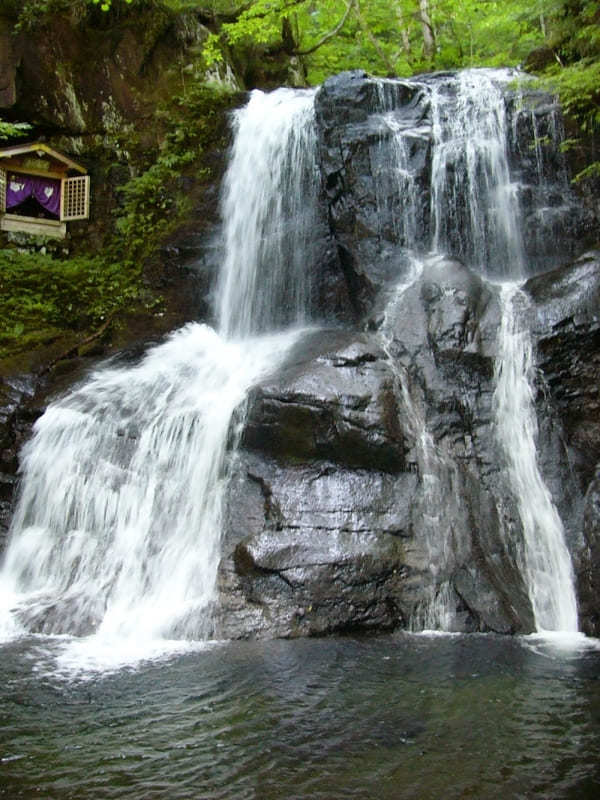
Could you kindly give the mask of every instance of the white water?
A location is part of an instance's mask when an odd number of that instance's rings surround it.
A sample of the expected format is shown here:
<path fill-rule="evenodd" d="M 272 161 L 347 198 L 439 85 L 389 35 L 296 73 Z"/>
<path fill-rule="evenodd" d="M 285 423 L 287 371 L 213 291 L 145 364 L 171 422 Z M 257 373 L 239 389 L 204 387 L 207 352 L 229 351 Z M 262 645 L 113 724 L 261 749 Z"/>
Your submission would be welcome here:
<path fill-rule="evenodd" d="M 457 75 L 455 92 L 442 92 L 440 87 L 432 90 L 433 149 L 431 208 L 433 249 L 438 252 L 451 253 L 486 275 L 500 278 L 521 277 L 523 268 L 523 241 L 519 216 L 518 185 L 511 180 L 507 154 L 508 132 L 505 103 L 502 89 L 516 77 L 513 71 L 487 70 L 466 70 Z"/>
<path fill-rule="evenodd" d="M 157 638 L 170 650 L 169 638 L 203 638 L 211 633 L 210 610 L 215 598 L 224 498 L 236 435 L 232 422 L 234 411 L 242 406 L 249 387 L 277 366 L 299 334 L 289 327 L 306 318 L 309 295 L 304 254 L 310 251 L 308 224 L 315 213 L 313 94 L 281 91 L 268 95 L 255 91 L 248 106 L 237 113 L 235 146 L 227 177 L 223 210 L 225 248 L 219 307 L 222 336 L 204 324 L 190 324 L 173 334 L 167 342 L 150 350 L 137 366 L 104 368 L 44 413 L 22 455 L 22 488 L 0 577 L 0 636 L 11 636 L 27 630 L 75 634 L 95 632 L 95 636 L 64 654 L 65 663 L 113 664 L 157 653 Z M 288 332 L 257 338 L 252 332 L 287 325 Z"/>
<path fill-rule="evenodd" d="M 314 92 L 280 89 L 270 94 L 254 91 L 247 106 L 237 112 L 235 118 L 236 137 L 226 178 L 222 212 L 224 223 L 224 258 L 217 291 L 217 310 L 220 330 L 227 336 L 243 336 L 251 332 L 261 332 L 304 321 L 309 307 L 312 241 L 311 233 L 316 227 L 317 201 L 319 178 L 316 161 L 316 134 L 314 122 Z"/>
<path fill-rule="evenodd" d="M 282 356 L 293 337 L 227 342 L 205 325 L 191 324 L 175 333 L 168 342 L 151 350 L 137 367 L 100 370 L 67 398 L 51 406 L 36 425 L 35 435 L 23 452 L 24 485 L 12 528 L 13 534 L 2 571 L 2 582 L 13 609 L 22 610 L 25 621 L 43 615 L 47 632 L 79 632 L 89 626 L 108 638 L 152 638 L 171 635 L 204 636 L 202 610 L 212 602 L 220 547 L 222 500 L 228 472 L 227 441 L 232 412 L 243 401 L 247 389 Z"/>
<path fill-rule="evenodd" d="M 499 354 L 496 366 L 497 387 L 495 394 L 497 433 L 507 459 L 511 482 L 518 504 L 524 535 L 521 557 L 521 566 L 528 588 L 537 631 L 577 632 L 577 607 L 571 561 L 565 542 L 563 525 L 538 467 L 536 446 L 537 426 L 532 386 L 533 365 L 531 340 L 527 329 L 520 323 L 518 306 L 527 302 L 526 297 L 516 284 L 506 284 L 500 288 L 502 320 L 499 336 Z"/>

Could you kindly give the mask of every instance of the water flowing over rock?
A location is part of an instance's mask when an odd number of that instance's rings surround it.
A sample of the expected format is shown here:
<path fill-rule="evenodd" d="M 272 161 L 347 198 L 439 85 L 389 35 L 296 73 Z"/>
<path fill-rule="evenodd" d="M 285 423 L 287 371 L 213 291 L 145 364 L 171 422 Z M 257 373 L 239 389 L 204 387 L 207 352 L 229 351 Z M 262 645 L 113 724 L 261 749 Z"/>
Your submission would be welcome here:
<path fill-rule="evenodd" d="M 255 93 L 236 117 L 236 138 L 223 193 L 223 268 L 215 291 L 219 334 L 202 325 L 184 330 L 133 367 L 104 369 L 47 411 L 25 453 L 23 487 L 2 572 L 12 590 L 5 604 L 10 623 L 48 631 L 98 630 L 123 635 L 250 637 L 312 635 L 338 631 L 392 629 L 518 632 L 541 630 L 598 632 L 599 587 L 596 464 L 600 459 L 597 380 L 599 260 L 593 252 L 562 268 L 598 230 L 571 190 L 559 150 L 560 113 L 551 97 L 529 87 L 515 71 L 471 70 L 385 82 L 356 72 L 336 76 L 315 92 Z M 63 477 L 49 478 L 59 452 L 64 458 Z"/>

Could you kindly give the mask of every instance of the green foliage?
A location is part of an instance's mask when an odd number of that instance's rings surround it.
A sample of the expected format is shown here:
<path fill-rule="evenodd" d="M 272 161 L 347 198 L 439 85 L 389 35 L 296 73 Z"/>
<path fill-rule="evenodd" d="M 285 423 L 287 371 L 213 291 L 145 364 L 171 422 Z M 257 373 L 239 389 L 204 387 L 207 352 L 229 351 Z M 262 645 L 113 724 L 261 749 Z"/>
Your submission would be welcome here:
<path fill-rule="evenodd" d="M 194 179 L 200 179 L 208 175 L 207 167 L 199 167 L 206 149 L 216 143 L 224 111 L 233 105 L 232 93 L 221 87 L 190 81 L 183 93 L 174 97 L 157 111 L 157 121 L 165 127 L 161 148 L 152 163 L 145 170 L 121 187 L 121 203 L 117 211 L 117 237 L 112 247 L 125 262 L 137 263 L 148 257 L 157 246 L 182 220 L 189 211 L 189 199 L 181 186 L 181 177 L 189 169 L 193 169 Z"/>
<path fill-rule="evenodd" d="M 546 72 L 546 83 L 559 93 L 564 111 L 579 122 L 581 129 L 585 132 L 590 132 L 600 128 L 600 61 L 586 58 L 563 68 L 556 66 Z"/>
<path fill-rule="evenodd" d="M 126 183 L 121 189 L 123 199 L 122 204 L 118 210 L 116 250 L 121 250 L 125 262 L 130 263 L 143 259 L 149 255 L 157 244 L 177 223 L 188 208 L 185 199 L 177 190 L 174 184 L 182 168 L 193 160 L 194 155 L 190 152 L 177 155 L 170 153 L 161 154 L 155 163 L 140 175 Z"/>
<path fill-rule="evenodd" d="M 6 353 L 8 348 L 37 344 L 55 337 L 65 330 L 84 331 L 99 326 L 113 313 L 144 301 L 145 294 L 140 282 L 139 271 L 114 263 L 108 263 L 101 257 L 75 257 L 60 259 L 37 253 L 24 253 L 14 250 L 0 250 L 0 348 Z"/>
<path fill-rule="evenodd" d="M 578 127 L 590 143 L 600 133 L 600 2 L 596 0 L 556 0 L 548 19 L 547 43 L 553 55 L 552 65 L 546 68 L 543 76 L 546 87 L 558 93 L 565 113 Z M 591 161 L 574 177 L 576 182 L 600 177 L 600 161 Z M 568 146 L 582 150 L 583 143 L 573 139 Z"/>
<path fill-rule="evenodd" d="M 542 44 L 544 34 L 537 5 L 543 5 L 542 0 L 506 0 L 502 2 L 474 0 L 429 0 L 424 5 L 423 0 L 331 0 L 253 0 L 240 6 L 240 11 L 232 20 L 223 22 L 206 44 L 205 55 L 209 62 L 221 60 L 227 47 L 261 47 L 272 50 L 279 48 L 290 50 L 290 42 L 285 41 L 284 30 L 293 31 L 294 45 L 290 52 L 305 53 L 310 83 L 317 83 L 341 69 L 363 68 L 374 74 L 408 75 L 426 69 L 499 64 L 517 65 L 532 48 Z M 435 44 L 435 51 L 429 55 L 425 49 L 423 6 L 427 9 Z"/>
<path fill-rule="evenodd" d="M 27 123 L 13 123 L 5 122 L 0 117 L 0 141 L 21 137 L 27 134 L 27 133 L 33 127 Z"/>
<path fill-rule="evenodd" d="M 103 11 L 109 11 L 112 4 L 112 0 L 92 0 L 93 4 L 100 6 Z M 130 4 L 133 0 L 125 0 L 126 3 Z"/>

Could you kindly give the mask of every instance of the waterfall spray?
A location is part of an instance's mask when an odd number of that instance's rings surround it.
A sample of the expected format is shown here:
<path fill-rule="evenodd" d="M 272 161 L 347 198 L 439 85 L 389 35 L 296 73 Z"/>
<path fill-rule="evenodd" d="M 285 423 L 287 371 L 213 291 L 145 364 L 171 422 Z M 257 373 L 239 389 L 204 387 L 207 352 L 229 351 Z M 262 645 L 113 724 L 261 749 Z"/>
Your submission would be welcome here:
<path fill-rule="evenodd" d="M 313 93 L 282 90 L 270 95 L 254 92 L 249 104 L 237 113 L 235 145 L 227 174 L 223 209 L 225 253 L 220 285 L 218 314 L 222 336 L 205 325 L 190 324 L 147 353 L 138 366 L 102 368 L 64 398 L 51 405 L 35 427 L 33 437 L 23 452 L 22 488 L 1 573 L 3 587 L 0 629 L 9 634 L 21 630 L 80 634 L 95 631 L 111 640 L 165 637 L 203 637 L 211 633 L 210 609 L 215 597 L 224 497 L 230 470 L 229 440 L 233 411 L 242 404 L 250 386 L 278 364 L 297 335 L 291 328 L 307 317 L 310 291 L 305 258 L 310 246 L 310 227 L 315 214 L 316 183 Z M 253 334 L 287 326 L 288 333 L 257 338 Z"/>

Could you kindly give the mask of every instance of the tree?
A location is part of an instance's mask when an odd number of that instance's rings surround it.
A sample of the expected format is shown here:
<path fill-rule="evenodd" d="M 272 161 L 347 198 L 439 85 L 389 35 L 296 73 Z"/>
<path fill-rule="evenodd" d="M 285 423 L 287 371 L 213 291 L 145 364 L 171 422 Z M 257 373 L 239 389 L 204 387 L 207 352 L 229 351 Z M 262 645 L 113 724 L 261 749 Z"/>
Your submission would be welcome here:
<path fill-rule="evenodd" d="M 423 52 L 425 60 L 433 64 L 435 59 L 436 43 L 435 34 L 430 14 L 430 7 L 429 0 L 419 0 L 419 16 L 421 25 L 423 40 Z"/>

